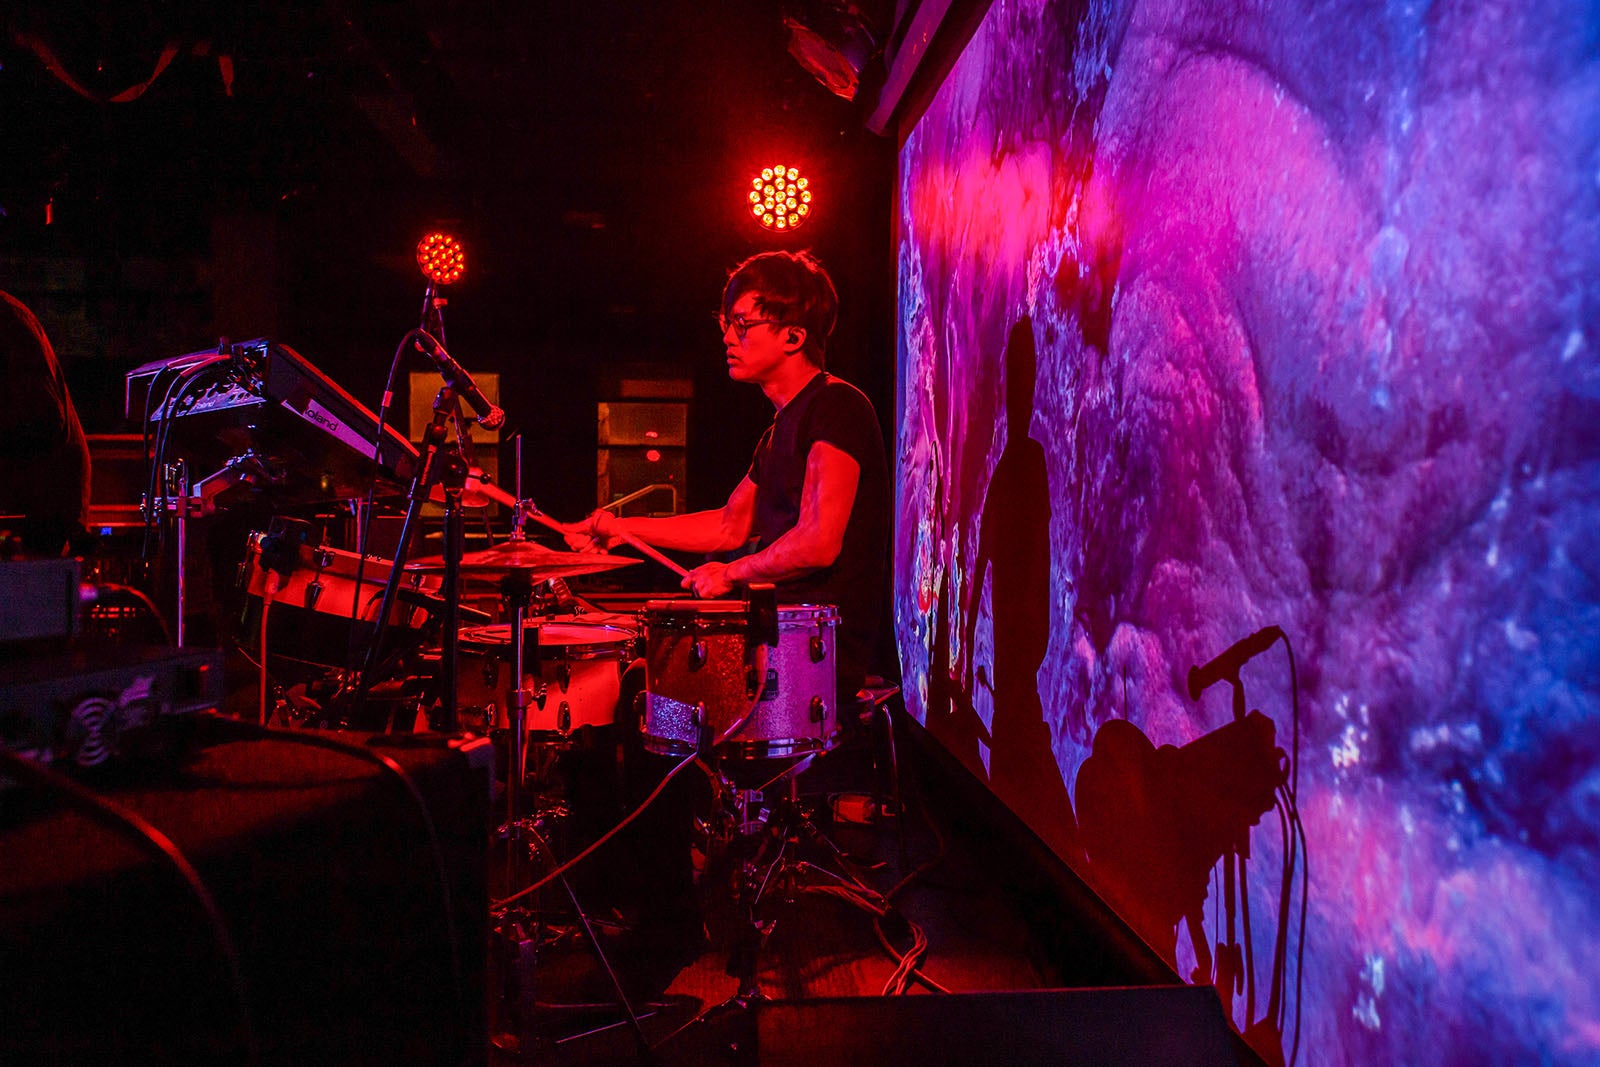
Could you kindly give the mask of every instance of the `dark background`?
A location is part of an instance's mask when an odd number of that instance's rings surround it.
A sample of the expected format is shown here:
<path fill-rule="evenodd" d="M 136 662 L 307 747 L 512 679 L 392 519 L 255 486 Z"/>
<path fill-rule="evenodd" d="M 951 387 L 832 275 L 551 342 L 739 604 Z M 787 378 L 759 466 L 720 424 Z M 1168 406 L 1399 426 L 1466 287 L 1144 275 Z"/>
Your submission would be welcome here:
<path fill-rule="evenodd" d="M 464 280 L 448 290 L 448 344 L 472 371 L 499 371 L 510 430 L 527 431 L 526 487 L 552 515 L 574 518 L 594 505 L 595 403 L 602 369 L 626 363 L 668 364 L 693 376 L 688 478 L 691 507 L 718 506 L 737 480 L 772 409 L 754 390 L 727 383 L 712 317 L 727 270 L 745 256 L 772 246 L 811 247 L 833 272 L 843 303 L 829 368 L 860 385 L 878 405 L 887 437 L 893 405 L 893 267 L 889 228 L 895 145 L 863 129 L 864 104 L 834 97 L 788 56 L 780 4 L 729 0 L 451 5 L 405 0 L 391 3 L 42 5 L 7 17 L 0 41 L 0 126 L 7 134 L 0 184 L 0 284 L 38 312 L 64 364 L 88 433 L 136 430 L 122 419 L 123 373 L 142 362 L 261 335 L 289 343 L 373 409 L 396 341 L 417 320 L 424 286 L 411 252 L 425 230 L 443 225 L 462 235 L 470 262 Z M 741 212 L 748 177 L 777 154 L 813 175 L 818 212 L 796 238 L 768 236 Z M 87 99 L 46 68 L 40 45 L 87 91 L 104 99 L 146 80 L 169 43 L 178 54 L 139 98 L 120 104 Z M 402 369 L 426 370 L 419 355 Z"/>

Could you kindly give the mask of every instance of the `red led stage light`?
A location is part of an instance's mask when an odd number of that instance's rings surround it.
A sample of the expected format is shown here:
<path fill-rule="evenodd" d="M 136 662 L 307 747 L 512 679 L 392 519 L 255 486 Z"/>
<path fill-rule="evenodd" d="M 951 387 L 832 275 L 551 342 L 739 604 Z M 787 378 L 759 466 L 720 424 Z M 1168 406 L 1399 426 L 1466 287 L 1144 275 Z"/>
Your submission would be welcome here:
<path fill-rule="evenodd" d="M 809 219 L 813 209 L 813 192 L 810 187 L 810 180 L 796 167 L 780 163 L 764 168 L 751 181 L 751 189 L 747 196 L 749 212 L 766 229 L 785 232 L 797 228 Z"/>
<path fill-rule="evenodd" d="M 431 281 L 438 285 L 446 285 L 456 282 L 464 273 L 466 262 L 463 246 L 454 236 L 443 232 L 431 232 L 420 240 L 416 248 L 416 260 L 423 274 Z"/>

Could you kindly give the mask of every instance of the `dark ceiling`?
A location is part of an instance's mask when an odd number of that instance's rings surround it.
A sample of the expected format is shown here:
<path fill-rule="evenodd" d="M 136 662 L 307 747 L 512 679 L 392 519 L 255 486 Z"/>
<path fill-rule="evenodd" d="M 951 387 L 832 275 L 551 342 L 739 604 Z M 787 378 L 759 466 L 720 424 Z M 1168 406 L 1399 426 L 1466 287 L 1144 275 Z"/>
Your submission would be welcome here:
<path fill-rule="evenodd" d="M 0 48 L 0 120 L 7 134 L 7 164 L 0 175 L 0 284 L 36 306 L 61 353 L 90 430 L 112 428 L 122 372 L 131 364 L 213 344 L 217 335 L 278 337 L 297 347 L 363 399 L 377 394 L 393 343 L 415 320 L 423 286 L 410 253 L 423 228 L 447 222 L 467 241 L 470 273 L 450 294 L 450 344 L 472 367 L 502 371 L 512 418 L 591 443 L 595 368 L 609 362 L 649 360 L 693 368 L 702 410 L 741 408 L 726 424 L 735 440 L 758 430 L 768 416 L 721 381 L 716 338 L 708 326 L 725 270 L 744 256 L 777 243 L 752 225 L 738 204 L 749 173 L 779 153 L 812 171 L 820 210 L 792 246 L 811 246 L 833 269 L 844 299 L 834 365 L 887 408 L 892 400 L 890 202 L 894 146 L 863 129 L 866 102 L 834 97 L 790 58 L 777 0 L 597 0 L 559 4 L 492 2 L 145 3 L 51 4 L 10 16 Z M 104 102 L 148 80 L 166 50 L 171 60 L 137 100 Z M 890 18 L 886 0 L 869 17 Z"/>

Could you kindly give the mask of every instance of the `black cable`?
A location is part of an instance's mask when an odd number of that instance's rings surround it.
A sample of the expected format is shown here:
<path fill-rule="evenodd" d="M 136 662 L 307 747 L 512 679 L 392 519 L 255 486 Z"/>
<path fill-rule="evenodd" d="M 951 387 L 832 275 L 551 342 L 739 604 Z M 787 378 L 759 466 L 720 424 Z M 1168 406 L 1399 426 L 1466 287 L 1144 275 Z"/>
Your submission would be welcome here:
<path fill-rule="evenodd" d="M 815 864 L 804 862 L 799 866 L 816 871 L 841 884 L 805 887 L 806 892 L 839 897 L 874 916 L 873 927 L 880 944 L 898 965 L 884 986 L 883 995 L 902 995 L 911 981 L 916 980 L 935 992 L 950 994 L 949 989 L 922 972 L 920 966 L 930 946 L 929 940 L 920 926 L 888 901 L 886 897 L 855 879 L 850 879 L 859 889 L 851 887 L 844 878 Z M 881 922 L 892 914 L 904 923 L 912 938 L 912 948 L 904 953 L 894 947 Z"/>
<path fill-rule="evenodd" d="M 293 732 L 274 729 L 236 719 L 208 716 L 206 722 L 223 733 L 231 731 L 256 739 L 281 741 L 334 751 L 379 766 L 401 784 L 414 803 L 421 817 L 435 865 L 450 955 L 454 993 L 456 1001 L 455 1024 L 460 1029 L 464 1048 L 467 1039 L 466 1018 L 469 1002 L 460 955 L 460 942 L 454 915 L 448 868 L 432 814 L 415 780 L 397 761 L 372 749 L 314 732 Z"/>
<path fill-rule="evenodd" d="M 413 329 L 404 336 L 395 351 L 386 377 L 384 391 L 377 414 L 371 461 L 372 466 L 356 548 L 358 556 L 355 579 L 355 596 L 352 603 L 350 633 L 347 648 L 347 668 L 353 673 L 357 668 L 356 629 L 359 617 L 362 582 L 375 497 L 375 487 L 381 468 L 381 449 L 386 416 L 392 403 L 394 382 L 404 350 L 421 330 Z"/>
<path fill-rule="evenodd" d="M 169 386 L 170 404 L 164 399 L 163 405 L 166 410 L 157 437 L 156 450 L 151 464 L 149 501 L 154 504 L 156 487 L 164 462 L 172 426 L 177 418 L 176 411 L 184 399 L 196 385 L 208 385 L 211 378 L 228 373 L 232 369 L 228 363 L 212 361 L 182 371 L 173 385 L 177 388 L 175 394 Z M 164 544 L 164 533 L 158 540 L 158 545 Z M 162 490 L 163 504 L 165 500 L 165 486 Z"/>
<path fill-rule="evenodd" d="M 153 500 L 154 480 L 151 445 L 151 424 L 154 407 L 152 401 L 164 375 L 172 374 L 176 380 L 177 372 L 173 371 L 170 366 L 163 366 L 153 377 L 146 392 L 142 424 L 142 437 L 143 447 L 140 459 L 152 464 L 147 473 L 147 500 Z M 150 537 L 153 525 L 154 506 L 148 506 L 144 515 L 144 538 L 141 550 L 141 558 L 148 558 Z M 170 390 L 172 382 L 166 387 Z"/>
<path fill-rule="evenodd" d="M 1298 1053 L 1301 1023 L 1301 998 L 1303 990 L 1303 966 L 1305 947 L 1305 933 L 1309 884 L 1309 851 L 1303 823 L 1298 810 L 1298 775 L 1300 764 L 1300 722 L 1301 718 L 1296 661 L 1291 641 L 1285 632 L 1283 639 L 1289 663 L 1291 678 L 1292 724 L 1293 737 L 1288 805 L 1300 846 L 1300 863 L 1302 883 L 1302 899 L 1296 963 L 1296 990 L 1295 1033 L 1289 1067 L 1293 1067 Z"/>
<path fill-rule="evenodd" d="M 153 493 L 159 484 L 161 472 L 174 423 L 179 416 L 178 410 L 186 396 L 198 385 L 208 384 L 211 378 L 227 372 L 230 367 L 211 360 L 180 371 L 163 396 L 161 424 L 156 435 L 156 446 L 151 471 L 151 489 Z"/>
<path fill-rule="evenodd" d="M 886 900 L 892 900 L 909 885 L 930 871 L 945 859 L 947 851 L 947 842 L 942 832 L 928 810 L 925 799 L 918 789 L 917 796 L 917 803 L 924 822 L 933 833 L 938 843 L 937 851 L 933 858 L 925 862 L 906 875 L 884 895 Z"/>
<path fill-rule="evenodd" d="M 631 812 L 615 826 L 576 855 L 529 886 L 505 898 L 491 902 L 493 910 L 503 908 L 535 892 L 564 874 L 593 853 L 641 815 L 661 794 L 669 782 L 698 758 L 698 752 L 688 755 L 668 772 L 649 795 Z"/>
<path fill-rule="evenodd" d="M 1296 660 L 1290 639 L 1286 632 L 1282 638 L 1287 654 L 1291 677 L 1292 723 L 1292 736 L 1290 795 L 1297 803 L 1298 795 L 1298 774 L 1300 762 L 1299 750 L 1300 716 Z"/>
<path fill-rule="evenodd" d="M 589 856 L 642 814 L 661 794 L 669 782 L 684 769 L 699 759 L 698 750 L 689 754 L 669 771 L 646 798 L 630 813 L 598 839 L 556 869 L 530 885 L 506 898 L 492 902 L 492 907 L 498 909 L 507 906 L 545 886 Z M 711 748 L 717 748 L 745 727 L 759 705 L 761 695 L 765 690 L 765 646 L 760 646 L 758 665 L 763 681 L 749 709 L 713 742 Z"/>
<path fill-rule="evenodd" d="M 590 942 L 617 994 L 619 1002 L 628 1018 L 641 1050 L 648 1056 L 650 1050 L 649 1041 L 644 1033 L 639 1019 L 601 946 L 588 917 L 584 911 L 568 879 L 563 874 L 559 879 Z M 523 825 L 522 829 L 526 831 L 551 864 L 558 862 L 550 846 L 541 834 L 531 825 Z"/>
<path fill-rule="evenodd" d="M 150 425 L 156 411 L 161 411 L 164 428 L 173 391 L 184 379 L 184 371 L 171 371 L 172 377 L 162 394 L 160 402 L 152 410 L 151 401 L 162 373 L 170 373 L 164 368 L 152 382 L 151 388 L 146 395 L 145 426 L 145 449 L 143 457 L 148 465 L 146 473 L 146 504 L 144 514 L 144 539 L 140 556 L 149 559 L 151 535 L 160 522 L 160 513 L 156 510 L 155 499 L 160 464 L 156 452 L 151 448 Z M 159 429 L 156 438 L 159 442 Z"/>
<path fill-rule="evenodd" d="M 185 855 L 169 837 L 137 813 L 113 801 L 98 795 L 71 779 L 0 747 L 0 765 L 8 776 L 57 793 L 101 823 L 113 829 L 126 831 L 141 847 L 169 864 L 175 869 L 205 913 L 216 946 L 225 963 L 238 1009 L 240 1036 L 249 1063 L 259 1063 L 260 1053 L 251 1015 L 250 1003 L 239 956 L 226 922 L 209 888 Z"/>
<path fill-rule="evenodd" d="M 1253 932 L 1251 928 L 1248 900 L 1248 877 L 1246 869 L 1247 858 L 1234 851 L 1230 860 L 1225 853 L 1224 862 L 1237 863 L 1239 884 L 1238 888 L 1242 935 L 1244 943 L 1244 956 L 1243 965 L 1246 989 L 1246 1004 L 1245 1017 L 1248 1025 L 1253 1019 L 1256 1001 L 1256 977 L 1254 969 Z"/>
<path fill-rule="evenodd" d="M 1298 842 L 1294 837 L 1287 805 L 1287 788 L 1279 785 L 1274 791 L 1273 806 L 1280 819 L 1281 876 L 1277 913 L 1279 925 L 1274 947 L 1269 999 L 1266 1018 L 1271 1018 L 1281 1038 L 1286 999 L 1283 995 L 1286 964 L 1286 945 L 1288 933 L 1288 916 L 1292 906 L 1293 874 L 1298 862 Z"/>
<path fill-rule="evenodd" d="M 913 940 L 912 948 L 902 955 L 893 945 L 882 925 L 882 918 L 874 918 L 874 931 L 883 947 L 901 963 L 885 987 L 884 995 L 904 995 L 910 983 L 915 980 L 935 993 L 950 994 L 951 990 L 926 974 L 921 968 L 930 947 L 930 942 L 922 928 L 903 914 L 896 912 L 912 934 Z"/>
<path fill-rule="evenodd" d="M 1303 972 L 1305 949 L 1305 935 L 1309 886 L 1309 853 L 1304 826 L 1299 814 L 1297 801 L 1291 799 L 1291 810 L 1296 831 L 1300 841 L 1300 862 L 1302 885 L 1302 898 L 1296 962 L 1296 988 L 1295 1033 L 1289 1067 L 1293 1067 L 1297 1059 L 1301 1030 L 1301 1002 L 1303 994 Z"/>
<path fill-rule="evenodd" d="M 891 904 L 895 897 L 942 862 L 947 854 L 947 840 L 928 810 L 925 798 L 919 789 L 916 794 L 917 806 L 924 822 L 934 835 L 938 844 L 935 855 L 902 877 L 883 897 L 886 904 Z M 920 966 L 922 961 L 920 957 L 906 972 L 906 979 L 916 980 L 935 992 L 950 993 L 949 989 L 935 981 L 921 971 Z M 881 927 L 881 918 L 874 921 L 875 932 L 886 949 L 899 958 Z M 904 913 L 899 913 L 910 928 L 919 929 Z M 928 945 L 924 944 L 922 955 L 925 957 Z"/>
<path fill-rule="evenodd" d="M 154 434 L 154 450 L 146 449 L 150 465 L 147 480 L 147 498 L 151 503 L 146 512 L 147 536 L 151 529 L 158 529 L 165 512 L 157 512 L 153 506 L 160 479 L 160 473 L 165 450 L 166 435 L 177 403 L 177 397 L 187 382 L 211 363 L 200 363 L 176 371 L 168 384 L 156 409 L 160 414 L 161 421 Z"/>
<path fill-rule="evenodd" d="M 167 621 L 148 594 L 134 587 L 115 583 L 99 583 L 95 585 L 98 603 L 105 603 L 107 594 L 111 594 L 114 598 L 125 597 L 132 599 L 143 607 L 155 621 L 161 632 L 165 644 L 169 645 L 173 643 L 170 628 Z"/>

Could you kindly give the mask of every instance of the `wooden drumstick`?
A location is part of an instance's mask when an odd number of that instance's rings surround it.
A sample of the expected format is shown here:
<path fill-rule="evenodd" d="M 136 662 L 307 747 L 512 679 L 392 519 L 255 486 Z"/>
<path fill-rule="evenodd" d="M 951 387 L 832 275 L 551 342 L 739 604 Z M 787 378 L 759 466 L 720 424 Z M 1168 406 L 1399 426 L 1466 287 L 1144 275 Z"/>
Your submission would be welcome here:
<path fill-rule="evenodd" d="M 649 558 L 672 570 L 681 577 L 687 577 L 690 572 L 664 554 L 628 533 L 619 530 L 617 534 L 623 541 L 637 549 Z M 520 505 L 511 495 L 489 482 L 475 480 L 479 482 L 473 488 L 506 507 L 516 510 Z M 567 526 L 545 515 L 530 501 L 526 501 L 523 513 L 528 517 L 557 532 L 564 534 L 568 532 Z"/>
<path fill-rule="evenodd" d="M 638 550 L 649 558 L 672 570 L 681 577 L 687 577 L 690 572 L 686 569 L 656 549 L 624 531 L 618 530 L 617 537 Z M 548 517 L 530 504 L 527 513 L 529 517 L 553 530 L 564 534 L 569 531 L 566 526 Z"/>
<path fill-rule="evenodd" d="M 652 547 L 631 535 L 619 530 L 618 535 L 623 541 L 637 549 L 648 557 L 672 570 L 681 577 L 688 577 L 691 572 Z"/>

